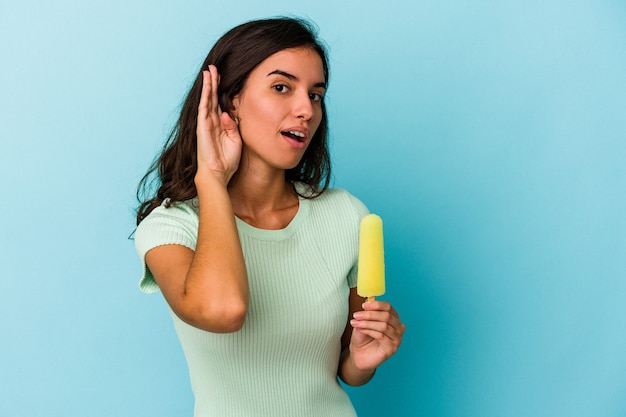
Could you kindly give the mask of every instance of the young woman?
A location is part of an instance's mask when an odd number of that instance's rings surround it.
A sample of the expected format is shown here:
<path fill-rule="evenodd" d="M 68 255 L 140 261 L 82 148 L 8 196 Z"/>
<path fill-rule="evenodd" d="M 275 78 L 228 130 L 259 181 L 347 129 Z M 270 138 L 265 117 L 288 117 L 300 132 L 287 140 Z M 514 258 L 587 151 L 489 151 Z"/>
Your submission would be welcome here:
<path fill-rule="evenodd" d="M 324 100 L 329 74 L 325 51 L 308 23 L 290 17 L 248 22 L 227 32 L 210 51 L 184 103 L 180 117 L 162 154 L 140 184 L 140 190 L 149 189 L 151 174 L 158 174 L 159 185 L 156 195 L 143 201 L 137 213 L 136 248 L 145 265 L 141 288 L 148 293 L 160 289 L 169 307 L 188 362 L 195 403 L 195 416 L 311 416 L 338 417 L 355 416 L 355 411 L 336 377 L 353 386 L 369 382 L 377 367 L 397 351 L 405 328 L 391 304 L 381 301 L 365 302 L 355 292 L 359 220 L 368 212 L 361 202 L 343 190 L 329 189 L 330 163 L 327 142 L 327 119 Z"/>

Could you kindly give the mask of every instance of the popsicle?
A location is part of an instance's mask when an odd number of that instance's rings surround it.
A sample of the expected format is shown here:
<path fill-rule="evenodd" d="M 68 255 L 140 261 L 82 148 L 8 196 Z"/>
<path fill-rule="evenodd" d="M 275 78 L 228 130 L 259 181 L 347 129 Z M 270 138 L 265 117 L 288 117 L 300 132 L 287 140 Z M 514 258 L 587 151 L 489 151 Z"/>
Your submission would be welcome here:
<path fill-rule="evenodd" d="M 357 292 L 361 297 L 367 297 L 369 301 L 373 301 L 375 297 L 385 293 L 384 254 L 384 249 L 382 220 L 377 214 L 367 214 L 360 223 L 358 263 Z"/>

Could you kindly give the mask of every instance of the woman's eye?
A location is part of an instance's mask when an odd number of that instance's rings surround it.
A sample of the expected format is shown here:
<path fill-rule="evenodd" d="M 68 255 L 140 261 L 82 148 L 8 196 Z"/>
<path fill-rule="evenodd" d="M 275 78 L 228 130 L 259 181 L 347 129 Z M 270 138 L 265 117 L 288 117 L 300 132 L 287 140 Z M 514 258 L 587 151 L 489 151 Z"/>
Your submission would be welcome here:
<path fill-rule="evenodd" d="M 321 102 L 323 98 L 323 95 L 318 93 L 313 93 L 309 94 L 310 99 L 315 102 Z"/>
<path fill-rule="evenodd" d="M 286 85 L 282 85 L 280 84 L 278 85 L 274 85 L 273 87 L 277 92 L 282 93 L 286 92 L 288 88 Z"/>

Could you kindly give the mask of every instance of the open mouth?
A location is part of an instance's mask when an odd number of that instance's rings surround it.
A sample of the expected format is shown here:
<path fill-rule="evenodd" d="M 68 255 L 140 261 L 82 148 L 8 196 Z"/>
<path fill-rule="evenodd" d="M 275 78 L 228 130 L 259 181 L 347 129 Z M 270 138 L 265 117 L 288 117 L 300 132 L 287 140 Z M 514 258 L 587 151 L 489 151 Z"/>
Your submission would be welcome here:
<path fill-rule="evenodd" d="M 281 134 L 294 140 L 301 143 L 306 141 L 306 136 L 303 132 L 295 131 L 282 131 Z"/>

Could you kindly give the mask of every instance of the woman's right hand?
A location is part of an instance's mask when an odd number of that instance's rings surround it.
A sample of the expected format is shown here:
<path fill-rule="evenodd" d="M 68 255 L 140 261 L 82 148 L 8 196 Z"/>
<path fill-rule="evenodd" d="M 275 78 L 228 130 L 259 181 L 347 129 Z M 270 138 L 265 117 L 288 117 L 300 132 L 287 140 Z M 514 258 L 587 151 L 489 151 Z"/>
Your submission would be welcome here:
<path fill-rule="evenodd" d="M 219 76 L 216 66 L 210 65 L 208 71 L 202 71 L 203 79 L 201 97 L 198 109 L 197 134 L 197 149 L 198 167 L 196 178 L 208 175 L 214 175 L 226 185 L 237 170 L 241 156 L 242 142 L 238 127 L 228 113 L 221 111 L 218 100 L 218 92 Z"/>

